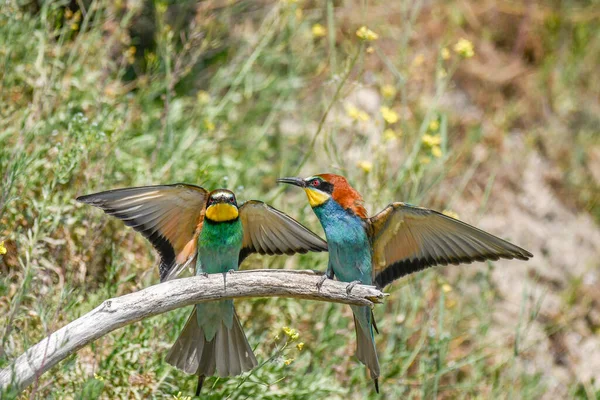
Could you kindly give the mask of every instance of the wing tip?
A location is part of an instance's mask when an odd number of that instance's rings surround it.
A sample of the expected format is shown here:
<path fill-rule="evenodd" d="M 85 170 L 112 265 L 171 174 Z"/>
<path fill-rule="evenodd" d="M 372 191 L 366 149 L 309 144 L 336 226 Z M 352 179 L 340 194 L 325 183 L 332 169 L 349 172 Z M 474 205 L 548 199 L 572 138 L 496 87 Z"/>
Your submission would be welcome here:
<path fill-rule="evenodd" d="M 534 257 L 534 255 L 530 252 L 524 249 L 521 249 L 521 250 L 523 254 L 522 255 L 524 258 L 524 260 L 527 260 Z"/>
<path fill-rule="evenodd" d="M 82 203 L 87 204 L 91 204 L 93 205 L 96 200 L 95 199 L 95 194 L 89 194 L 87 195 L 82 195 L 75 198 L 76 201 Z"/>
<path fill-rule="evenodd" d="M 517 250 L 507 253 L 503 254 L 499 254 L 500 258 L 509 259 L 515 259 L 524 261 L 528 261 L 530 259 L 534 257 L 532 253 L 524 249 L 517 247 Z"/>

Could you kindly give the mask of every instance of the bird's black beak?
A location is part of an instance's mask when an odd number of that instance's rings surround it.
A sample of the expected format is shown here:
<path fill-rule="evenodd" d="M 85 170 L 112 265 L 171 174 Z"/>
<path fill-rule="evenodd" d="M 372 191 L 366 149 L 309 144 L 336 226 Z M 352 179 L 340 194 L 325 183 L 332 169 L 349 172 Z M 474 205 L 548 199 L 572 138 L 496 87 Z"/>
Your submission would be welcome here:
<path fill-rule="evenodd" d="M 281 178 L 277 179 L 278 184 L 279 183 L 285 183 L 297 186 L 304 188 L 306 185 L 305 181 L 301 178 L 295 177 L 287 177 L 285 178 Z"/>

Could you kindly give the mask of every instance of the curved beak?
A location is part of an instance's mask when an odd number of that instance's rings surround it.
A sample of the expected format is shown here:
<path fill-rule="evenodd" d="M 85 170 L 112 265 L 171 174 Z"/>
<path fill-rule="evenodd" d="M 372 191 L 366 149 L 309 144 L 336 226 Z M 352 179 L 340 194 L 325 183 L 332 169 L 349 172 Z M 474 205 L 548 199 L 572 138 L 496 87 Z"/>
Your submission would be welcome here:
<path fill-rule="evenodd" d="M 293 185 L 298 186 L 303 188 L 307 186 L 306 185 L 305 181 L 301 178 L 295 177 L 287 177 L 285 178 L 281 178 L 277 179 L 278 184 L 279 183 L 284 183 Z"/>

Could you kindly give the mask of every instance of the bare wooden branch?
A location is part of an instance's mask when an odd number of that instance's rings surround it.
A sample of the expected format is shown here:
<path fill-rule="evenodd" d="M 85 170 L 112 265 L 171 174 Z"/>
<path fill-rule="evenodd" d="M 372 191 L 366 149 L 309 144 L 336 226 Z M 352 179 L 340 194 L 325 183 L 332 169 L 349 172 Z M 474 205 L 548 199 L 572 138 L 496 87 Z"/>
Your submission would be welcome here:
<path fill-rule="evenodd" d="M 140 291 L 104 301 L 101 305 L 55 332 L 32 347 L 14 361 L 10 366 L 0 370 L 0 390 L 13 386 L 19 390 L 23 390 L 42 374 L 79 349 L 114 330 L 137 321 L 192 304 L 224 299 L 259 297 L 288 297 L 369 306 L 383 301 L 385 294 L 371 286 L 356 285 L 348 295 L 346 291 L 347 283 L 326 280 L 319 291 L 316 286 L 322 275 L 309 271 L 269 270 L 254 270 L 223 274 L 217 274 L 179 279 L 152 286 Z"/>

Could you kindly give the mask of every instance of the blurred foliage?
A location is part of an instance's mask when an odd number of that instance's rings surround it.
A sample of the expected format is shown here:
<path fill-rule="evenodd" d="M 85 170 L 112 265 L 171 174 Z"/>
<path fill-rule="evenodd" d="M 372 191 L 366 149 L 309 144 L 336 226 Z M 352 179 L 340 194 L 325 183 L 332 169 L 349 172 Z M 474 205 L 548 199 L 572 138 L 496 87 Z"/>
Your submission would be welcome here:
<path fill-rule="evenodd" d="M 560 167 L 549 177 L 565 202 L 589 211 L 600 222 L 600 178 L 592 174 L 600 163 L 599 112 L 600 14 L 598 1 L 508 2 L 446 2 L 270 1 L 12 1 L 0 5 L 0 236 L 8 252 L 0 257 L 0 368 L 38 340 L 110 297 L 138 290 L 158 281 L 152 248 L 122 224 L 73 201 L 77 195 L 118 187 L 179 181 L 233 189 L 240 199 L 266 199 L 320 233 L 318 225 L 301 195 L 274 187 L 277 176 L 333 170 L 347 175 L 375 210 L 394 199 L 444 208 L 463 193 L 471 168 L 481 163 L 473 149 L 484 147 L 488 164 L 493 165 L 506 141 L 520 141 Z M 484 272 L 447 281 L 443 275 L 428 271 L 393 286 L 390 301 L 375 310 L 381 333 L 377 338 L 382 368 L 381 386 L 386 398 L 536 398 L 546 392 L 539 375 L 522 370 L 520 348 L 504 349 L 492 342 L 490 308 L 495 296 L 489 266 Z M 210 378 L 205 385 L 206 398 L 304 399 L 313 398 L 377 398 L 365 371 L 352 356 L 355 343 L 349 307 L 281 299 L 255 299 L 237 303 L 237 309 L 261 366 L 246 376 L 227 379 Z M 187 308 L 128 326 L 86 347 L 42 377 L 23 395 L 37 398 L 120 398 L 175 397 L 193 393 L 197 379 L 167 366 L 163 358 L 182 327 Z M 325 268 L 326 255 L 304 255 L 291 258 L 252 257 L 244 268 Z M 304 349 L 282 339 L 282 326 L 297 328 Z M 355 34 L 363 24 L 376 31 L 379 40 L 362 42 Z M 585 398 L 593 391 L 587 383 L 573 382 L 572 396 Z M 443 178 L 458 181 L 455 193 L 442 193 L 435 188 Z M 527 318 L 516 328 L 518 337 L 536 313 L 536 305 L 525 305 Z M 368 103 L 355 93 L 367 90 L 378 99 Z M 465 287 L 475 284 L 480 291 L 462 296 Z"/>

